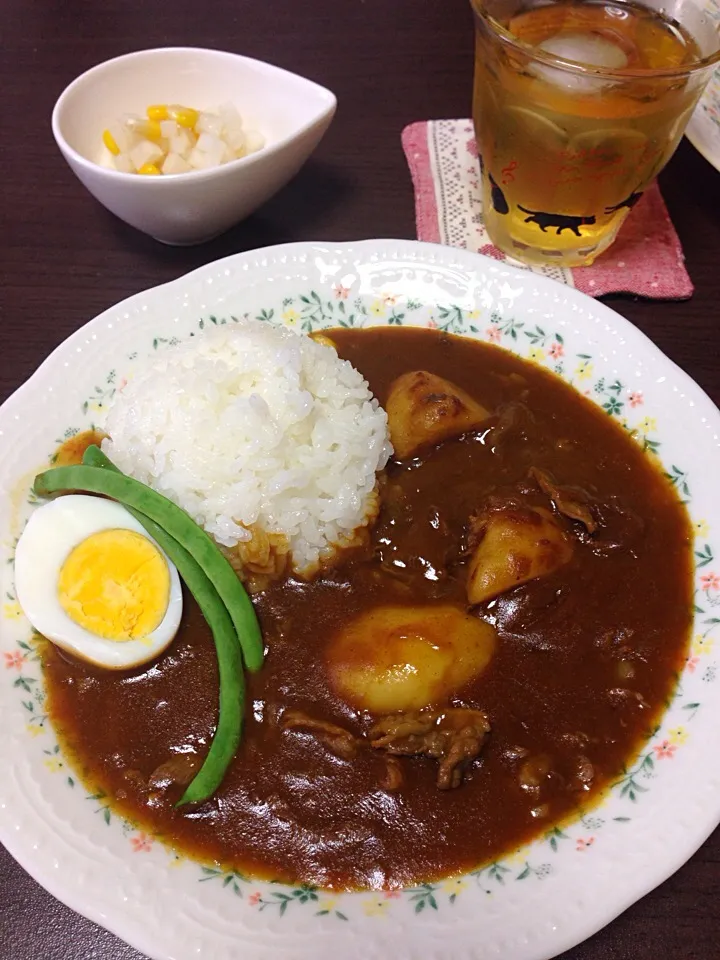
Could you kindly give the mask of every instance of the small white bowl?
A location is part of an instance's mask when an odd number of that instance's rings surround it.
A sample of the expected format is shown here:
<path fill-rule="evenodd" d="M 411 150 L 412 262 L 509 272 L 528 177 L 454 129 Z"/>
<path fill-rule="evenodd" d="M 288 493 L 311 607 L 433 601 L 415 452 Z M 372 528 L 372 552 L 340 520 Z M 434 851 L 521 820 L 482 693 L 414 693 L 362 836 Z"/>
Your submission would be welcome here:
<path fill-rule="evenodd" d="M 160 48 L 141 51 L 109 60 L 85 72 L 69 85 L 56 102 L 51 119 L 55 140 L 74 173 L 95 197 L 122 220 L 162 242 L 177 245 L 190 245 L 206 241 L 231 227 L 260 206 L 290 180 L 313 151 L 330 124 L 336 108 L 336 97 L 328 90 L 304 78 L 264 62 L 218 50 L 194 48 Z M 144 114 L 147 106 L 156 103 L 180 103 L 200 109 L 214 109 L 226 102 L 233 102 L 249 128 L 260 130 L 267 144 L 258 152 L 215 168 L 175 175 L 144 176 L 119 172 L 111 167 L 110 155 L 101 141 L 104 128 L 127 112 Z"/>

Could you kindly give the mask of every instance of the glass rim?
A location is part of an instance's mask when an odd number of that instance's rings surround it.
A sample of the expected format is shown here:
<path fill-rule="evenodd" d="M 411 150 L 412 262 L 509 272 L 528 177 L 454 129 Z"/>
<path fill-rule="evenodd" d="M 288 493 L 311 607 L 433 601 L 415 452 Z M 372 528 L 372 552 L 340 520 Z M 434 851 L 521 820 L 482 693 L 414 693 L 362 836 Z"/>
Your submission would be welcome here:
<path fill-rule="evenodd" d="M 527 57 L 544 65 L 560 69 L 575 75 L 592 76 L 600 79 L 621 80 L 668 78 L 684 78 L 720 63 L 720 32 L 716 30 L 717 48 L 713 53 L 684 66 L 661 68 L 619 68 L 599 67 L 573 60 L 538 49 L 516 37 L 489 13 L 483 0 L 470 0 L 475 18 L 487 25 L 502 43 Z"/>

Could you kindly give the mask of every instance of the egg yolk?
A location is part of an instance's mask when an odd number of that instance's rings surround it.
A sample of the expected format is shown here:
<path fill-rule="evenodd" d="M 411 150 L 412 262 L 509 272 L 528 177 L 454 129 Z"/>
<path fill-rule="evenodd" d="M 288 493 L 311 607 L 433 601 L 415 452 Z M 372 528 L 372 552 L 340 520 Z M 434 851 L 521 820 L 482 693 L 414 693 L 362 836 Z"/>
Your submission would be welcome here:
<path fill-rule="evenodd" d="M 113 641 L 125 641 L 144 638 L 160 625 L 167 610 L 170 592 L 170 575 L 167 563 L 157 547 L 141 534 L 127 529 L 108 529 L 90 535 L 73 549 L 62 566 L 58 582 L 59 600 L 64 610 L 73 621 L 95 635 Z"/>

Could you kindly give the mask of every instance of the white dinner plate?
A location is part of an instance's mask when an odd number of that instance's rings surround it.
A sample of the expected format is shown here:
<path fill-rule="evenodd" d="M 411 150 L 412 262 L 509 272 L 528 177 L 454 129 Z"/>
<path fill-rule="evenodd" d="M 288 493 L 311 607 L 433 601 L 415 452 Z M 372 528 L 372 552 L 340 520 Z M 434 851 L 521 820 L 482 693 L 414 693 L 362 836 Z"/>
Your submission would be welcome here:
<path fill-rule="evenodd" d="M 696 850 L 720 820 L 720 695 L 714 646 L 720 620 L 720 504 L 716 493 L 720 467 L 720 413 L 702 390 L 635 328 L 610 309 L 569 287 L 467 252 L 417 242 L 384 240 L 345 244 L 292 244 L 233 256 L 113 306 L 68 338 L 0 409 L 0 771 L 0 837 L 23 866 L 54 895 L 157 960 L 335 960 L 385 960 L 390 952 L 405 958 L 544 960 L 586 938 L 671 874 Z M 28 503 L 31 478 L 62 439 L 101 421 L 114 393 L 144 355 L 160 355 L 168 344 L 245 315 L 307 331 L 333 326 L 416 325 L 461 333 L 493 343 L 553 370 L 623 423 L 651 457 L 657 457 L 687 504 L 694 524 L 696 562 L 693 641 L 679 685 L 660 727 L 599 804 L 510 856 L 464 876 L 390 893 L 333 894 L 315 889 L 260 882 L 182 858 L 111 811 L 105 796 L 91 796 L 61 750 L 44 712 L 43 682 L 30 630 L 15 600 L 12 561 L 15 539 L 33 503 Z"/>

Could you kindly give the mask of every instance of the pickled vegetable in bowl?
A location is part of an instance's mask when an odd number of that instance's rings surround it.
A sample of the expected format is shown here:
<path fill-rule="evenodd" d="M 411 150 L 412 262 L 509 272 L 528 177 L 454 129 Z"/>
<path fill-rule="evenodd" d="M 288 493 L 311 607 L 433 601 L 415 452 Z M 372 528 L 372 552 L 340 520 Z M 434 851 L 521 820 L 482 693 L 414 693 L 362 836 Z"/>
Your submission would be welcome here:
<path fill-rule="evenodd" d="M 207 169 L 244 157 L 261 149 L 265 143 L 263 135 L 255 129 L 246 127 L 240 114 L 232 103 L 225 103 L 215 111 L 202 111 L 178 104 L 157 104 L 147 107 L 145 116 L 127 114 L 111 123 L 102 133 L 102 141 L 110 156 L 110 161 L 119 172 L 147 175 L 169 175 Z"/>
<path fill-rule="evenodd" d="M 292 178 L 318 145 L 335 113 L 336 99 L 332 92 L 300 76 L 261 61 L 220 50 L 164 47 L 136 52 L 106 61 L 78 76 L 60 95 L 53 111 L 52 130 L 56 141 L 69 166 L 92 195 L 120 219 L 165 244 L 186 245 L 204 242 L 224 232 L 258 208 Z M 132 110 L 134 130 L 127 143 L 126 131 L 113 125 Z M 163 136 L 157 112 L 178 124 L 164 129 L 174 136 Z M 241 127 L 231 110 L 215 108 L 229 100 L 242 119 Z M 199 127 L 194 112 L 208 108 Z M 127 155 L 119 164 L 133 175 L 118 170 L 116 157 Z M 141 144 L 133 163 L 128 153 Z M 216 119 L 225 114 L 224 129 Z M 174 119 L 170 110 L 182 106 Z M 258 150 L 260 132 L 265 145 Z M 171 171 L 194 175 L 168 175 Z M 135 175 L 141 167 L 147 175 Z"/>

